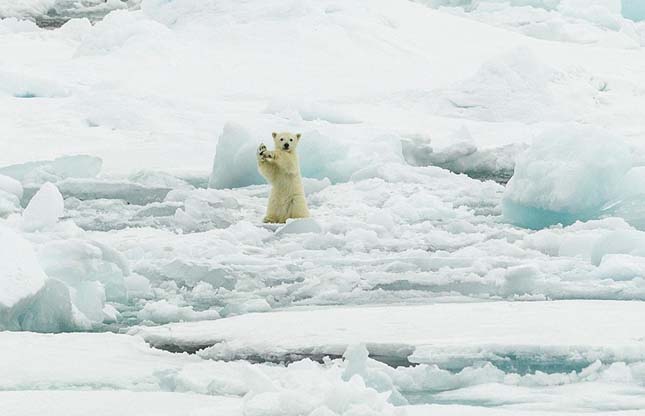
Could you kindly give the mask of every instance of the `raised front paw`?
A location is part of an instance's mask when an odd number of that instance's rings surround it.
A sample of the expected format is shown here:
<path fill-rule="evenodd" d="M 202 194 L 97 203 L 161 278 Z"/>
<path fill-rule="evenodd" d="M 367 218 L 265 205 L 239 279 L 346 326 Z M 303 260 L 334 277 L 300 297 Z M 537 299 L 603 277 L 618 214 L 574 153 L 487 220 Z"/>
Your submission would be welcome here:
<path fill-rule="evenodd" d="M 273 154 L 272 152 L 267 150 L 266 145 L 262 144 L 258 147 L 257 152 L 257 154 L 258 160 L 263 161 L 267 161 L 272 159 L 273 158 Z"/>

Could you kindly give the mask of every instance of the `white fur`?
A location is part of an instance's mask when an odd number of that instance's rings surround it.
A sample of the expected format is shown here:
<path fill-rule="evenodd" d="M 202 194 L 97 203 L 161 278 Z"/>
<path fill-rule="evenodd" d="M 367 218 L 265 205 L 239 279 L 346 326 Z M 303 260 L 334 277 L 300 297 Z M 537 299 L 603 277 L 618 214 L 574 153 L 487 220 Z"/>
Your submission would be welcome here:
<path fill-rule="evenodd" d="M 309 213 L 302 183 L 298 157 L 296 150 L 300 139 L 300 134 L 284 133 L 273 133 L 275 150 L 269 151 L 264 144 L 260 145 L 257 153 L 258 167 L 259 171 L 271 185 L 271 190 L 266 215 L 264 219 L 264 223 L 283 223 L 290 218 L 304 218 L 309 217 Z"/>

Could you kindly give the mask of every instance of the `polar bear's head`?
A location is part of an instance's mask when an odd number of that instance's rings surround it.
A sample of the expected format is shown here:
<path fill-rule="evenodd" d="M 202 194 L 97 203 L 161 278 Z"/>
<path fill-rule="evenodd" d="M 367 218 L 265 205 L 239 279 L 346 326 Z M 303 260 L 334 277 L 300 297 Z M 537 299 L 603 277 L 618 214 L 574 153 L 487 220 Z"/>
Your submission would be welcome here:
<path fill-rule="evenodd" d="M 273 132 L 272 134 L 276 150 L 280 150 L 284 151 L 289 152 L 295 151 L 301 137 L 301 134 L 294 134 L 287 132 L 283 132 L 279 133 Z"/>

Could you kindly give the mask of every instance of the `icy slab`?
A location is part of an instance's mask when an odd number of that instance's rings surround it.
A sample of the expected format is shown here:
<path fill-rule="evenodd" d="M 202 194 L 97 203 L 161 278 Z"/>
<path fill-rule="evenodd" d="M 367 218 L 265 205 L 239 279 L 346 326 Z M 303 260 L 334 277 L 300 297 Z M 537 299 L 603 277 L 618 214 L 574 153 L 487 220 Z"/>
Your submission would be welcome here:
<path fill-rule="evenodd" d="M 47 277 L 40 267 L 36 256 L 30 243 L 13 231 L 3 225 L 0 225 L 0 263 L 2 270 L 0 274 L 0 307 L 2 312 L 0 321 L 4 328 L 13 327 L 9 323 L 15 319 L 13 309 L 24 303 L 28 303 L 28 299 L 36 295 L 43 286 Z"/>
<path fill-rule="evenodd" d="M 246 315 L 209 322 L 183 323 L 157 327 L 132 329 L 130 334 L 141 336 L 153 346 L 178 350 L 204 348 L 200 355 L 208 358 L 228 360 L 245 359 L 279 361 L 295 357 L 341 356 L 349 345 L 362 343 L 367 346 L 372 356 L 387 362 L 398 363 L 412 362 L 437 364 L 443 367 L 459 369 L 480 361 L 503 361 L 514 355 L 536 363 L 553 359 L 580 360 L 587 364 L 598 359 L 614 360 L 618 358 L 629 361 L 645 359 L 645 330 L 641 328 L 641 317 L 645 310 L 645 304 L 637 302 L 581 301 L 555 301 L 551 302 L 505 302 L 426 305 L 422 306 L 356 307 L 312 310 L 291 310 Z"/>
<path fill-rule="evenodd" d="M 518 157 L 514 174 L 506 188 L 503 201 L 503 212 L 506 219 L 515 224 L 536 229 L 559 223 L 566 225 L 571 224 L 577 220 L 586 220 L 598 217 L 606 204 L 619 197 L 623 179 L 632 166 L 632 156 L 628 147 L 618 138 L 606 131 L 569 124 L 547 131 L 537 138 L 530 148 Z"/>
<path fill-rule="evenodd" d="M 0 175 L 0 191 L 10 194 L 18 198 L 18 199 L 22 198 L 23 188 L 20 182 L 13 178 L 5 175 Z"/>
<path fill-rule="evenodd" d="M 56 182 L 63 179 L 70 178 L 91 178 L 96 177 L 101 170 L 102 164 L 102 159 L 93 156 L 83 155 L 74 155 L 72 156 L 64 156 L 48 161 L 33 161 L 4 167 L 0 168 L 0 174 L 12 177 L 20 181 L 24 186 L 35 187 L 39 186 L 46 182 Z"/>
<path fill-rule="evenodd" d="M 303 219 L 288 220 L 285 225 L 276 230 L 276 235 L 288 234 L 315 233 L 322 233 L 322 228 L 314 218 L 305 218 Z"/>
<path fill-rule="evenodd" d="M 172 322 L 195 321 L 202 321 L 221 318 L 219 314 L 216 310 L 198 311 L 194 311 L 192 306 L 185 306 L 181 307 L 173 304 L 165 300 L 161 300 L 153 303 L 147 303 L 143 309 L 137 315 L 138 319 L 145 321 L 150 321 L 156 323 L 166 324 Z"/>
<path fill-rule="evenodd" d="M 10 214 L 20 211 L 20 203 L 23 193 L 22 185 L 16 180 L 8 176 L 0 175 L 0 217 L 5 217 Z"/>
<path fill-rule="evenodd" d="M 103 199 L 120 199 L 135 205 L 145 205 L 150 203 L 163 201 L 171 188 L 159 187 L 150 187 L 127 181 L 119 181 L 69 178 L 58 182 L 57 185 L 62 193 L 66 198 L 70 197 L 74 197 L 80 200 Z"/>
<path fill-rule="evenodd" d="M 212 396 L 203 394 L 162 392 L 136 392 L 123 390 L 105 391 L 26 390 L 24 391 L 6 391 L 0 392 L 0 401 L 3 406 L 3 416 L 40 416 L 45 414 L 51 416 L 85 416 L 89 414 L 97 416 L 139 416 L 148 414 L 158 416 L 205 416 L 209 414 L 215 414 L 223 416 L 242 416 L 242 402 L 240 398 L 232 397 Z"/>
<path fill-rule="evenodd" d="M 634 21 L 641 21 L 645 20 L 645 3 L 639 0 L 622 0 L 622 15 L 625 17 Z"/>
<path fill-rule="evenodd" d="M 62 195 L 56 186 L 47 181 L 31 199 L 24 211 L 22 217 L 23 221 L 22 225 L 25 230 L 34 231 L 55 225 L 64 214 L 64 203 Z"/>
<path fill-rule="evenodd" d="M 73 302 L 80 311 L 93 322 L 102 322 L 105 301 L 125 303 L 128 298 L 125 278 L 130 272 L 128 264 L 124 257 L 117 251 L 106 245 L 87 238 L 80 238 L 76 236 L 71 238 L 51 238 L 47 241 L 41 242 L 38 247 L 38 255 L 39 261 L 48 276 L 62 281 L 71 288 Z"/>
<path fill-rule="evenodd" d="M 73 308 L 67 286 L 57 280 L 49 279 L 41 267 L 33 247 L 29 242 L 7 227 L 0 225 L 0 289 L 0 330 L 25 330 L 47 332 L 57 332 L 85 328 L 81 317 L 78 317 Z"/>

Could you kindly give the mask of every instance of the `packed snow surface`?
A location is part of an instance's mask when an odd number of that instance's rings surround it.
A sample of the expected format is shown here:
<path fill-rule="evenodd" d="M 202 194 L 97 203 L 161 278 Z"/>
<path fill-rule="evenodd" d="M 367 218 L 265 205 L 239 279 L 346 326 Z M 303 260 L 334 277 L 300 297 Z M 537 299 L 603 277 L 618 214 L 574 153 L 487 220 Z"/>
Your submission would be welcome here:
<path fill-rule="evenodd" d="M 645 98 L 645 28 L 634 2 L 615 0 L 381 0 L 345 2 L 336 0 L 108 0 L 0 1 L 0 159 L 0 329 L 24 332 L 0 332 L 0 413 L 17 414 L 174 414 L 350 416 L 415 414 L 540 415 L 554 413 L 637 414 L 645 409 L 642 309 L 645 294 L 645 174 L 643 106 Z M 280 224 L 262 224 L 270 188 L 256 170 L 255 152 L 260 143 L 272 144 L 272 131 L 302 133 L 299 155 L 311 218 Z"/>
<path fill-rule="evenodd" d="M 443 367 L 454 368 L 482 360 L 508 359 L 511 355 L 534 361 L 533 365 L 558 358 L 593 362 L 597 359 L 610 360 L 614 357 L 635 360 L 645 359 L 645 330 L 640 329 L 641 318 L 645 312 L 645 304 L 640 302 L 576 301 L 532 302 L 442 303 L 431 305 L 330 308 L 311 310 L 290 310 L 259 314 L 250 314 L 207 322 L 169 324 L 165 326 L 132 329 L 130 333 L 140 335 L 153 346 L 175 349 L 205 348 L 199 355 L 210 358 L 230 360 L 255 357 L 259 359 L 278 360 L 291 356 L 309 356 L 342 355 L 347 346 L 364 343 L 372 355 L 385 359 L 438 364 Z"/>
<path fill-rule="evenodd" d="M 561 372 L 522 374 L 511 371 L 505 373 L 484 360 L 457 372 L 446 371 L 435 365 L 423 364 L 408 368 L 393 368 L 372 359 L 363 345 L 355 344 L 345 350 L 343 357 L 318 363 L 305 359 L 283 366 L 278 365 L 206 360 L 194 355 L 177 354 L 151 349 L 139 337 L 111 334 L 68 334 L 50 335 L 4 332 L 0 336 L 4 353 L 0 358 L 0 370 L 9 376 L 0 381 L 0 396 L 13 414 L 33 414 L 44 405 L 35 398 L 52 402 L 52 415 L 62 414 L 65 403 L 72 406 L 71 414 L 79 410 L 97 409 L 99 414 L 116 415 L 124 404 L 115 403 L 107 408 L 102 406 L 109 400 L 131 400 L 130 408 L 124 410 L 128 415 L 143 406 L 157 414 L 173 414 L 180 405 L 197 414 L 253 415 L 257 414 L 284 415 L 353 415 L 357 414 L 380 415 L 426 414 L 425 400 L 440 404 L 443 415 L 465 410 L 461 400 L 475 406 L 487 404 L 489 414 L 505 415 L 511 409 L 523 415 L 542 415 L 554 410 L 574 412 L 597 410 L 599 414 L 610 414 L 605 404 L 610 401 L 614 411 L 632 410 L 642 402 L 643 361 L 605 363 L 597 361 L 581 369 Z M 158 409 L 164 403 L 168 408 Z"/>

